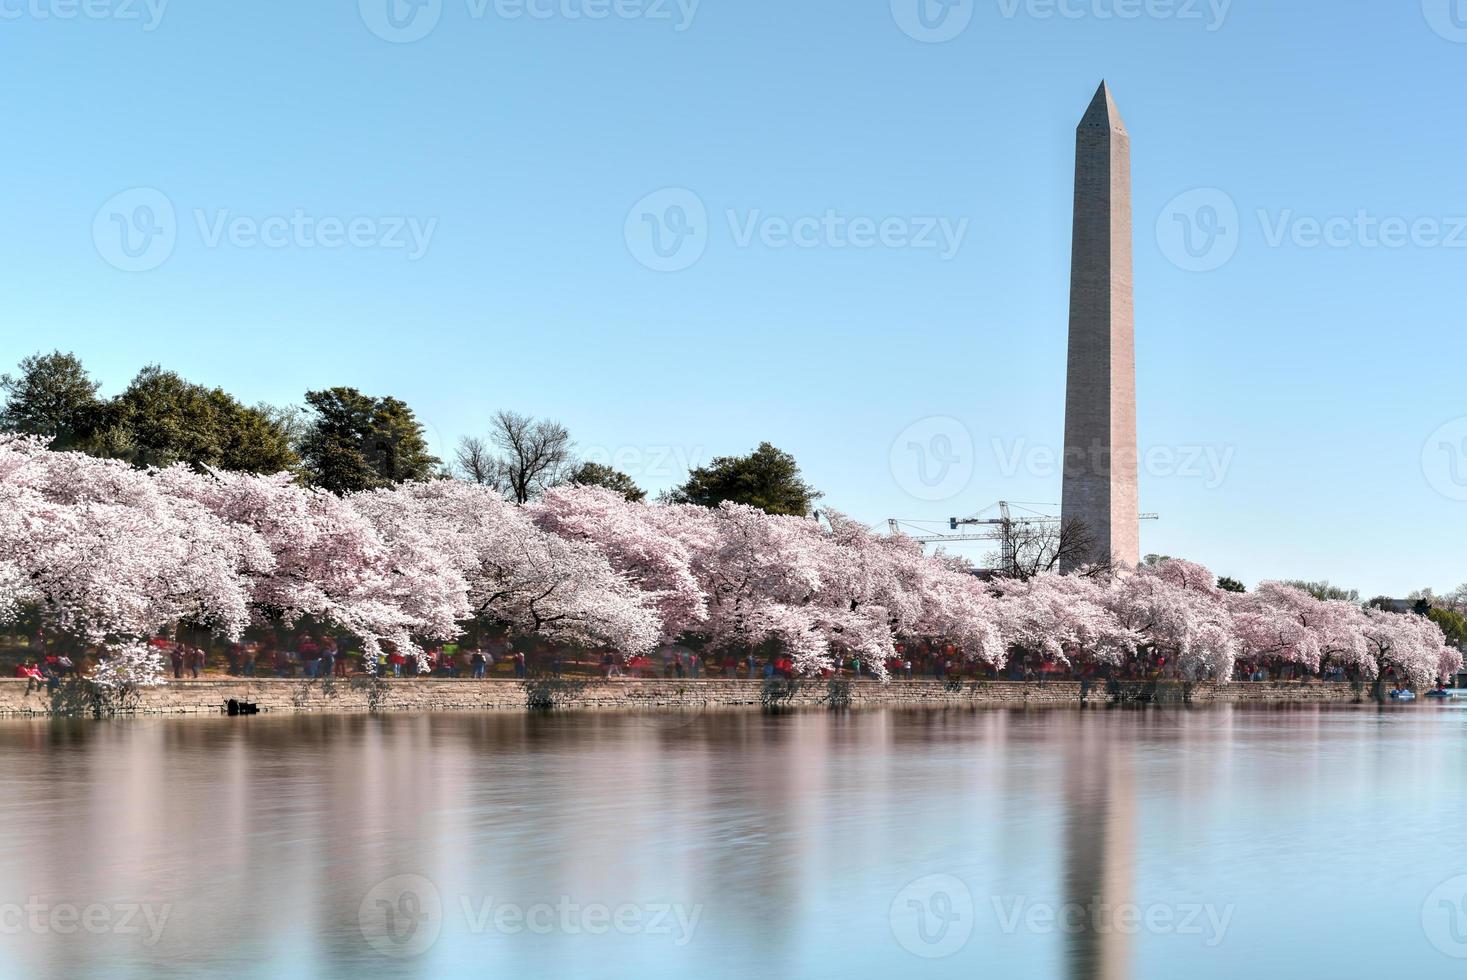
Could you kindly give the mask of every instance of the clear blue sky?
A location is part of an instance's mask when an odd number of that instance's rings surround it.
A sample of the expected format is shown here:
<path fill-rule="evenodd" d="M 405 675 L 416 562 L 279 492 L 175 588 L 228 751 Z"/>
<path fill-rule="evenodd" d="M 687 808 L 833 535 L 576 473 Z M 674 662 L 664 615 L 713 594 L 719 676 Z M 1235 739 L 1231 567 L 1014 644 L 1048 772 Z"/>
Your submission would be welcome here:
<path fill-rule="evenodd" d="M 223 3 L 5 0 L 0 9 L 0 78 L 4 83 L 0 365 L 53 346 L 77 352 L 112 393 L 149 361 L 254 401 L 295 402 L 307 388 L 346 384 L 408 400 L 443 453 L 501 406 L 562 419 L 586 451 L 610 456 L 654 491 L 679 480 L 684 465 L 770 441 L 794 453 L 829 504 L 870 522 L 969 514 L 996 500 L 1058 501 L 1059 479 L 1039 454 L 1061 442 L 1074 128 L 1102 76 L 1109 79 L 1133 139 L 1141 447 L 1178 452 L 1143 472 L 1143 550 L 1189 556 L 1242 579 L 1325 576 L 1370 595 L 1467 581 L 1467 403 L 1463 290 L 1467 215 L 1467 8 L 1454 17 L 1448 0 L 1233 0 L 1070 0 L 977 0 L 919 20 L 914 1 L 534 0 L 432 0 L 416 11 L 404 0 Z M 780 220 L 824 217 L 887 222 L 887 242 L 854 248 L 844 227 L 800 226 L 814 247 L 780 246 Z M 1357 215 L 1373 221 L 1437 219 L 1390 248 Z M 671 259 L 652 251 L 645 215 L 660 216 Z M 1336 246 L 1315 246 L 1309 222 L 1337 219 Z M 930 218 L 961 234 L 955 251 L 922 231 Z M 1183 465 L 1197 450 L 1228 462 L 1221 474 Z M 320 248 L 356 217 L 355 244 Z M 924 483 L 910 442 L 930 453 Z"/>

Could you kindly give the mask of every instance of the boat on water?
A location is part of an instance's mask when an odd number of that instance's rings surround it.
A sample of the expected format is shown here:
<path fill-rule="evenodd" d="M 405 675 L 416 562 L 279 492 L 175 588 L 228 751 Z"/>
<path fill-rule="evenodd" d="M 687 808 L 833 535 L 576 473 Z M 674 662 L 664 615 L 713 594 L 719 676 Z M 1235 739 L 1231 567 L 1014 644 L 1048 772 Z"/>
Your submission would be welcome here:
<path fill-rule="evenodd" d="M 1409 690 L 1392 690 L 1389 695 L 1392 700 L 1399 701 L 1413 701 L 1417 699 L 1415 693 Z"/>

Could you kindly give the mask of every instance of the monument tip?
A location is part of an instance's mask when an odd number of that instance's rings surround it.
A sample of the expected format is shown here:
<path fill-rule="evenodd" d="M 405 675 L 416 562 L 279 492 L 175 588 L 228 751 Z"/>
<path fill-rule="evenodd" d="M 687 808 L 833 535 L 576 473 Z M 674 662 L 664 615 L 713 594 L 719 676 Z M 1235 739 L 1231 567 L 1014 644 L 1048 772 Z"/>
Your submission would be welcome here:
<path fill-rule="evenodd" d="M 1124 133 L 1126 129 L 1107 81 L 1102 80 L 1088 109 L 1080 123 L 1080 128 L 1099 127 L 1108 128 Z"/>

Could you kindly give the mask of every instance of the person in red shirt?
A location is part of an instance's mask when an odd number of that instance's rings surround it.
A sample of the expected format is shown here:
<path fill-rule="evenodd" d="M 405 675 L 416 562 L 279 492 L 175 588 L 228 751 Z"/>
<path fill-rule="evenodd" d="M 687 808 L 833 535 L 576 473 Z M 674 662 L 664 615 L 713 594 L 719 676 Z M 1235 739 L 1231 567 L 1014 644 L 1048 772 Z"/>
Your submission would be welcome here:
<path fill-rule="evenodd" d="M 44 678 L 37 664 L 33 662 L 29 664 L 21 664 L 17 666 L 15 674 L 16 678 L 26 678 L 41 682 Z"/>

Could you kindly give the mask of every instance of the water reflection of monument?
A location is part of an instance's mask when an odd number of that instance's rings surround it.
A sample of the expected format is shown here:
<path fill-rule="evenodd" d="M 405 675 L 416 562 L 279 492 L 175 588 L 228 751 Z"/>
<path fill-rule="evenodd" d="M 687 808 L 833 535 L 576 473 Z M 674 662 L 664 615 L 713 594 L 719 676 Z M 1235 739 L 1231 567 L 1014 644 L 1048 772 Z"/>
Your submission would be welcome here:
<path fill-rule="evenodd" d="M 1134 779 L 1132 750 L 1125 742 L 1114 739 L 1106 718 L 1086 716 L 1081 720 L 1087 731 L 1079 738 L 1069 740 L 1065 758 L 1065 789 L 1064 866 L 1061 888 L 1065 918 L 1061 922 L 1068 976 L 1076 980 L 1116 980 L 1129 976 L 1131 936 L 1116 929 L 1116 910 L 1132 901 L 1131 878 L 1134 856 Z"/>

